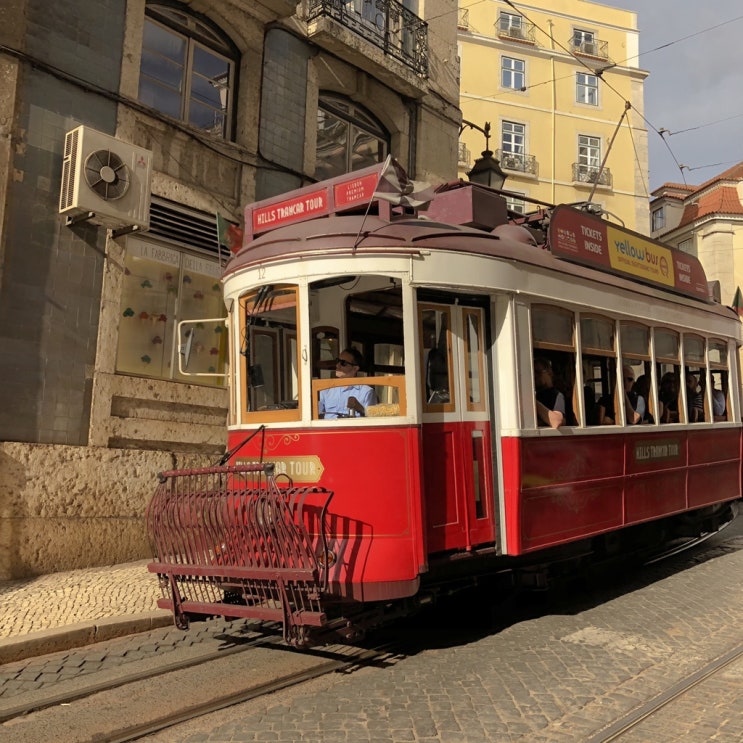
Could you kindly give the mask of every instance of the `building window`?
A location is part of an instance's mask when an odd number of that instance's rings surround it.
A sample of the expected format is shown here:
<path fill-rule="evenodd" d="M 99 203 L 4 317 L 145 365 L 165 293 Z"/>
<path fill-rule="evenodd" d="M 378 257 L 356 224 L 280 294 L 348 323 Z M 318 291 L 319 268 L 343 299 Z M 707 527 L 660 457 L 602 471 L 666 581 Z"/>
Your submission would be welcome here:
<path fill-rule="evenodd" d="M 596 106 L 598 105 L 598 77 L 595 75 L 578 72 L 576 78 L 576 102 Z"/>
<path fill-rule="evenodd" d="M 579 135 L 578 150 L 578 163 L 580 168 L 587 170 L 600 167 L 600 138 L 586 135 Z"/>
<path fill-rule="evenodd" d="M 525 88 L 525 61 L 507 57 L 502 57 L 502 69 L 501 82 L 503 87 L 517 90 L 521 90 Z"/>
<path fill-rule="evenodd" d="M 340 97 L 322 93 L 318 104 L 317 123 L 317 141 L 315 175 L 316 180 L 323 180 L 367 167 L 383 161 L 386 157 L 389 150 L 389 134 L 370 113 L 356 104 Z"/>
<path fill-rule="evenodd" d="M 179 321 L 225 317 L 220 281 L 221 270 L 217 260 L 188 253 L 153 242 L 130 237 L 127 242 L 121 302 L 116 370 L 121 373 L 216 386 L 225 385 L 222 377 L 182 376 L 179 371 L 180 342 L 176 340 L 177 326 Z M 194 326 L 188 349 L 188 373 L 224 373 L 227 347 L 227 333 L 223 322 L 205 321 Z"/>
<path fill-rule="evenodd" d="M 238 52 L 230 40 L 207 20 L 169 6 L 152 4 L 147 6 L 144 27 L 138 98 L 144 104 L 166 115 L 185 122 L 194 127 L 222 137 L 230 136 Z"/>
<path fill-rule="evenodd" d="M 678 243 L 678 249 L 683 252 L 689 253 L 690 254 L 694 254 L 693 238 L 688 238 Z"/>
<path fill-rule="evenodd" d="M 498 21 L 498 27 L 500 31 L 510 36 L 519 36 L 519 32 L 523 27 L 523 18 L 519 15 L 505 12 L 501 12 Z"/>
<path fill-rule="evenodd" d="M 661 207 L 654 209 L 651 214 L 651 231 L 655 232 L 665 227 L 665 214 L 664 207 Z"/>
<path fill-rule="evenodd" d="M 525 214 L 525 202 L 518 196 L 524 196 L 525 194 L 518 192 L 512 192 L 507 195 L 505 195 L 507 208 L 510 212 L 514 212 L 520 214 Z"/>
<path fill-rule="evenodd" d="M 523 155 L 525 151 L 525 134 L 526 128 L 524 124 L 507 121 L 502 121 L 502 148 L 503 152 L 514 153 L 514 154 Z"/>
<path fill-rule="evenodd" d="M 575 50 L 584 52 L 585 53 L 591 53 L 595 44 L 595 36 L 594 32 L 580 29 L 573 29 L 572 45 Z"/>

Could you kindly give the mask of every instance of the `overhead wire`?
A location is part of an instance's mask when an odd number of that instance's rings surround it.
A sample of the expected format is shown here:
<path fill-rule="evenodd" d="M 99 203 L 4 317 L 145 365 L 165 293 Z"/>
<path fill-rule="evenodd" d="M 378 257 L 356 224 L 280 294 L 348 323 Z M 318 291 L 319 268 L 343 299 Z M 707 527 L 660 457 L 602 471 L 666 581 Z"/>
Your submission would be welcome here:
<path fill-rule="evenodd" d="M 601 79 L 605 86 L 624 100 L 623 94 L 602 77 L 603 69 L 593 68 L 567 48 L 536 23 L 520 8 L 510 0 L 503 0 L 504 3 L 517 12 L 554 43 L 592 73 Z M 743 116 L 743 114 L 738 114 L 705 124 L 674 132 L 662 127 L 658 128 L 641 112 L 633 109 L 647 126 L 651 130 L 660 136 L 672 159 L 678 168 L 685 185 L 686 180 L 678 159 L 663 135 L 678 134 L 699 129 L 729 120 Z M 624 59 L 616 64 L 623 65 L 632 60 L 670 47 L 674 45 L 733 23 L 743 19 L 743 14 L 699 30 Z M 572 74 L 556 77 L 534 84 L 523 86 L 521 90 L 524 91 L 572 77 Z M 509 94 L 513 91 L 501 91 L 485 97 L 493 98 Z M 468 9 L 486 0 L 478 0 L 462 9 Z M 635 144 L 633 139 L 633 148 L 639 165 L 639 158 Z M 446 12 L 458 12 L 458 10 Z"/>

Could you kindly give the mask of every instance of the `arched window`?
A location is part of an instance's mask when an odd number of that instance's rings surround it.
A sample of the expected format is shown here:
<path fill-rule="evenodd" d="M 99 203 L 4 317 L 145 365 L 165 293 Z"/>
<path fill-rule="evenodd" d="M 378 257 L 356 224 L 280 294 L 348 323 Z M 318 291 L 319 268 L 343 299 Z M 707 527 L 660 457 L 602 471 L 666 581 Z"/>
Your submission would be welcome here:
<path fill-rule="evenodd" d="M 147 5 L 144 25 L 139 87 L 139 100 L 144 104 L 194 127 L 222 137 L 230 137 L 238 53 L 236 48 L 224 34 L 207 19 L 170 5 L 152 3 Z"/>
<path fill-rule="evenodd" d="M 317 126 L 317 142 L 315 176 L 316 180 L 323 180 L 373 165 L 384 160 L 389 150 L 389 134 L 371 114 L 356 104 L 341 97 L 328 94 L 321 94 L 318 105 Z"/>

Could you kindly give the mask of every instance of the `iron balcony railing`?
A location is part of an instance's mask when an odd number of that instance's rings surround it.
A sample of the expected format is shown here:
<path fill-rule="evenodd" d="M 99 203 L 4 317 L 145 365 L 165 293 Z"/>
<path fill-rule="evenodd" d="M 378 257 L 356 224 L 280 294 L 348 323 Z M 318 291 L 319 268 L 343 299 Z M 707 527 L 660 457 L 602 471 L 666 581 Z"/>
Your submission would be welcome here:
<path fill-rule="evenodd" d="M 538 163 L 535 156 L 521 153 L 515 153 L 496 149 L 495 156 L 499 161 L 502 168 L 536 176 L 538 175 Z"/>
<path fill-rule="evenodd" d="M 308 23 L 325 16 L 331 18 L 380 49 L 387 55 L 392 57 L 424 77 L 428 77 L 428 29 L 426 23 L 400 3 L 393 0 L 308 0 Z"/>
<path fill-rule="evenodd" d="M 534 24 L 524 21 L 517 25 L 513 25 L 507 17 L 501 16 L 496 24 L 496 33 L 499 37 L 523 42 L 531 44 L 536 44 L 535 33 L 535 28 Z"/>
<path fill-rule="evenodd" d="M 464 142 L 458 142 L 458 167 L 463 168 L 469 168 L 471 160 L 471 154 Z"/>
<path fill-rule="evenodd" d="M 572 164 L 573 181 L 581 183 L 595 183 L 600 186 L 612 187 L 612 176 L 609 168 L 604 167 L 602 171 L 598 166 L 591 166 L 579 163 Z"/>
<path fill-rule="evenodd" d="M 458 28 L 464 30 L 469 30 L 469 9 L 458 9 Z"/>
<path fill-rule="evenodd" d="M 574 38 L 570 41 L 572 51 L 576 54 L 594 57 L 604 59 L 608 59 L 608 42 L 595 39 L 591 41 L 581 41 Z"/>

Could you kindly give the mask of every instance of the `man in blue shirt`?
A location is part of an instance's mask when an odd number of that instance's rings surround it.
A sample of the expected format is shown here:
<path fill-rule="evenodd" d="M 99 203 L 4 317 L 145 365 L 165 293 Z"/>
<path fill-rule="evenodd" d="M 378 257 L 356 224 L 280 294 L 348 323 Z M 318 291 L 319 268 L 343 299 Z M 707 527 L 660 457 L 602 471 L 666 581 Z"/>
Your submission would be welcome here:
<path fill-rule="evenodd" d="M 319 401 L 319 416 L 325 419 L 335 419 L 341 417 L 351 417 L 364 416 L 368 406 L 377 403 L 374 388 L 370 386 L 350 383 L 344 386 L 338 386 L 321 390 Z M 335 378 L 350 379 L 355 378 L 362 364 L 362 357 L 357 349 L 350 347 L 341 352 L 336 362 Z"/>

